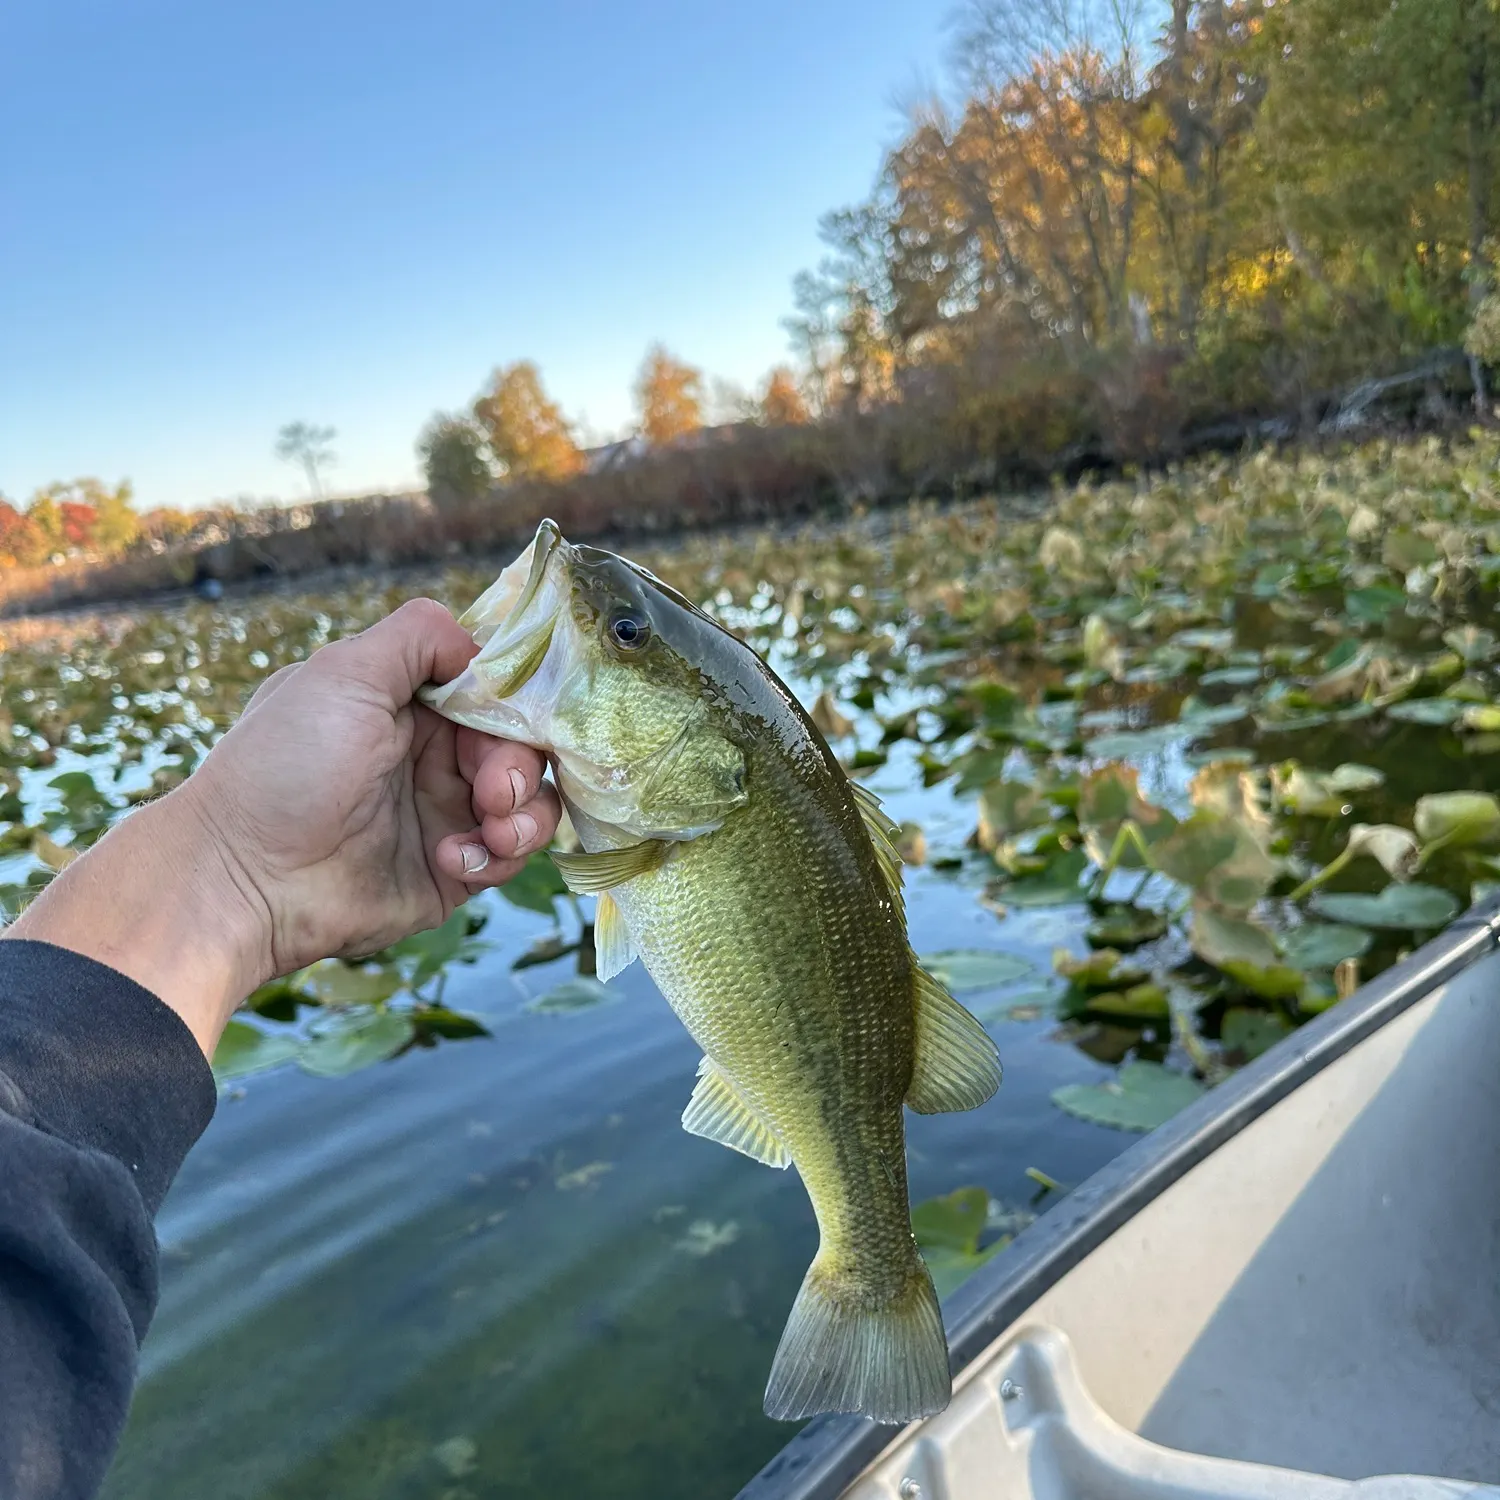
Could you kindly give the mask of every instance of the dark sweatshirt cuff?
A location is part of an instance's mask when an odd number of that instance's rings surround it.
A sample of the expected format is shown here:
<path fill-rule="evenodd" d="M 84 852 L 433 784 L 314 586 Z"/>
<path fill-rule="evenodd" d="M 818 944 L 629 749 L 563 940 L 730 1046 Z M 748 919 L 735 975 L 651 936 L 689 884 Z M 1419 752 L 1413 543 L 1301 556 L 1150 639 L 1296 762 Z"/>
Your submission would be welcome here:
<path fill-rule="evenodd" d="M 21 1117 L 58 1138 L 117 1157 L 131 1173 L 153 1217 L 187 1154 L 213 1116 L 217 1096 L 212 1073 L 191 1033 L 178 1015 L 146 989 L 108 966 L 52 944 L 19 939 L 0 940 L 0 1105 L 11 1106 L 3 1086 L 6 1079 L 22 1094 Z"/>

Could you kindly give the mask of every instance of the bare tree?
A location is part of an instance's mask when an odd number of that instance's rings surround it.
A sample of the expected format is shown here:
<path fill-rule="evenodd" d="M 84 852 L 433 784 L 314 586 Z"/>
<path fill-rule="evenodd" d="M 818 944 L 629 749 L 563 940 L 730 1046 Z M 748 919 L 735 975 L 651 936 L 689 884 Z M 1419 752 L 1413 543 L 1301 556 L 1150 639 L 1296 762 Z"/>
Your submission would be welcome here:
<path fill-rule="evenodd" d="M 336 434 L 336 429 L 298 421 L 285 424 L 279 431 L 275 449 L 276 456 L 285 461 L 298 463 L 304 468 L 314 499 L 321 500 L 324 496 L 320 470 L 334 463 L 335 456 L 330 445 Z"/>

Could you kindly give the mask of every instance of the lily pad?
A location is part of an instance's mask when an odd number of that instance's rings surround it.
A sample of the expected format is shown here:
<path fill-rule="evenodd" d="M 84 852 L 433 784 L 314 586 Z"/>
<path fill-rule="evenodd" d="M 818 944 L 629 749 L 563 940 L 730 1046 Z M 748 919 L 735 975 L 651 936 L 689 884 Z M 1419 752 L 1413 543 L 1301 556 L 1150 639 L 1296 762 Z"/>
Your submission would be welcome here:
<path fill-rule="evenodd" d="M 302 1070 L 323 1077 L 341 1077 L 390 1058 L 409 1044 L 415 1033 L 414 1023 L 408 1014 L 396 1011 L 374 1009 L 336 1013 L 298 1049 L 296 1059 Z"/>
<path fill-rule="evenodd" d="M 1347 959 L 1362 957 L 1374 942 L 1369 931 L 1364 928 L 1337 923 L 1307 922 L 1281 935 L 1281 945 L 1287 961 L 1304 970 L 1331 970 Z"/>
<path fill-rule="evenodd" d="M 1093 947 L 1128 951 L 1160 938 L 1167 931 L 1168 919 L 1164 913 L 1145 907 L 1126 905 L 1118 905 L 1110 908 L 1094 920 L 1085 931 L 1085 940 Z"/>
<path fill-rule="evenodd" d="M 1210 808 L 1201 808 L 1152 849 L 1155 869 L 1189 887 L 1196 895 L 1230 911 L 1247 911 L 1266 893 L 1279 871 L 1279 864 L 1269 856 L 1246 824 Z"/>
<path fill-rule="evenodd" d="M 1389 705 L 1384 711 L 1386 717 L 1400 721 L 1433 726 L 1445 726 L 1453 723 L 1464 715 L 1466 706 L 1461 700 L 1443 697 L 1431 698 L 1409 699 Z"/>
<path fill-rule="evenodd" d="M 1128 1131 L 1145 1132 L 1156 1129 L 1203 1095 L 1204 1087 L 1194 1079 L 1169 1070 L 1159 1064 L 1136 1059 L 1123 1064 L 1114 1079 L 1106 1083 L 1065 1085 L 1051 1093 L 1052 1102 L 1068 1113 L 1092 1123 Z"/>
<path fill-rule="evenodd" d="M 1220 1041 L 1224 1052 L 1236 1055 L 1243 1061 L 1253 1061 L 1291 1032 L 1291 1024 L 1280 1013 L 1236 1007 L 1226 1012 L 1222 1025 Z"/>
<path fill-rule="evenodd" d="M 580 976 L 563 983 L 528 1003 L 525 1009 L 531 1012 L 545 1014 L 567 1014 L 586 1010 L 621 999 L 619 991 L 592 976 Z"/>
<path fill-rule="evenodd" d="M 1121 952 L 1108 948 L 1097 950 L 1083 957 L 1076 957 L 1060 947 L 1053 953 L 1053 966 L 1056 973 L 1066 979 L 1078 989 L 1087 991 L 1128 988 L 1141 982 L 1146 978 L 1146 971 L 1123 964 Z"/>
<path fill-rule="evenodd" d="M 213 1076 L 219 1084 L 275 1067 L 292 1060 L 298 1052 L 299 1040 L 290 1034 L 268 1032 L 242 1021 L 231 1020 L 226 1026 L 215 1049 L 212 1065 Z"/>
<path fill-rule="evenodd" d="M 1087 1011 L 1113 1017 L 1140 1021 L 1169 1019 L 1171 1012 L 1168 992 L 1158 983 L 1146 981 L 1124 989 L 1112 989 L 1088 993 L 1083 1004 Z"/>
<path fill-rule="evenodd" d="M 1312 910 L 1332 921 L 1381 930 L 1428 931 L 1444 927 L 1458 912 L 1461 904 L 1450 892 L 1440 888 L 1418 883 L 1389 885 L 1377 895 L 1320 891 L 1312 897 Z"/>
<path fill-rule="evenodd" d="M 1035 966 L 1029 961 L 1014 954 L 991 950 L 966 949 L 945 951 L 921 956 L 919 961 L 925 970 L 955 994 L 998 987 L 1032 973 Z"/>
<path fill-rule="evenodd" d="M 987 1224 L 990 1202 L 989 1193 L 981 1187 L 964 1187 L 944 1196 L 920 1203 L 912 1210 L 912 1229 L 939 1296 L 945 1298 L 1009 1243 L 1008 1238 L 1002 1238 L 981 1250 L 979 1240 Z"/>
<path fill-rule="evenodd" d="M 555 900 L 566 893 L 566 885 L 551 858 L 543 851 L 531 855 L 517 875 L 500 887 L 500 893 L 511 904 L 555 919 Z"/>
<path fill-rule="evenodd" d="M 1001 887 L 1001 899 L 1007 904 L 1019 907 L 1056 905 L 1081 900 L 1083 895 L 1078 883 L 1088 864 L 1088 858 L 1082 848 L 1060 852 L 1040 874 L 1010 882 Z"/>

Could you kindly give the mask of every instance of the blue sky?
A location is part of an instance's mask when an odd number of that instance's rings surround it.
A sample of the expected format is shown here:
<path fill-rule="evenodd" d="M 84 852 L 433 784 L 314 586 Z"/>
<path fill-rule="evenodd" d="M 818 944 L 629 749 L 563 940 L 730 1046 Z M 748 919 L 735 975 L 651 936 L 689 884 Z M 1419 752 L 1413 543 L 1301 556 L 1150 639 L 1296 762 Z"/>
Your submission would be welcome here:
<path fill-rule="evenodd" d="M 478 0 L 29 0 L 0 15 L 0 494 L 21 500 L 46 481 L 86 474 L 134 480 L 140 505 L 194 505 L 237 495 L 298 497 L 303 481 L 271 453 L 278 426 L 298 418 L 338 427 L 332 488 L 348 492 L 415 481 L 414 435 L 434 408 L 466 404 L 494 364 L 530 356 L 568 412 L 608 435 L 629 422 L 631 378 L 653 338 L 713 373 L 750 385 L 788 352 L 779 319 L 791 309 L 790 278 L 819 259 L 818 215 L 863 196 L 901 125 L 895 101 L 914 99 L 942 77 L 953 0 L 760 0 L 759 4 Z"/>

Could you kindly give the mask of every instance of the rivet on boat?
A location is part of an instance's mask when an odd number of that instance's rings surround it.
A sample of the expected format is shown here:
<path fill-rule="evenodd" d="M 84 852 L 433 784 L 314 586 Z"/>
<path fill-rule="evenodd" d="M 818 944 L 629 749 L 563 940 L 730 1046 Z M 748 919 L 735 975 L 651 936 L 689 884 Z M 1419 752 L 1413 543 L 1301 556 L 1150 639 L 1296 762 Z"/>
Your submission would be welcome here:
<path fill-rule="evenodd" d="M 1022 1387 L 1010 1378 L 1006 1378 L 1001 1382 L 998 1393 L 1002 1401 L 1010 1401 L 1018 1398 L 1024 1394 Z"/>

